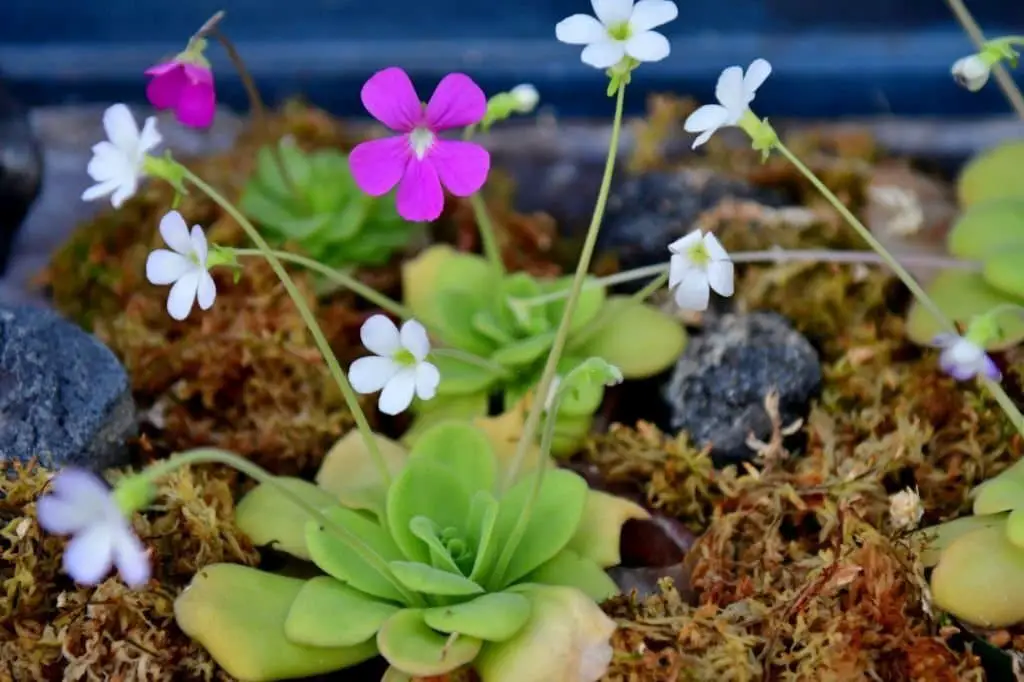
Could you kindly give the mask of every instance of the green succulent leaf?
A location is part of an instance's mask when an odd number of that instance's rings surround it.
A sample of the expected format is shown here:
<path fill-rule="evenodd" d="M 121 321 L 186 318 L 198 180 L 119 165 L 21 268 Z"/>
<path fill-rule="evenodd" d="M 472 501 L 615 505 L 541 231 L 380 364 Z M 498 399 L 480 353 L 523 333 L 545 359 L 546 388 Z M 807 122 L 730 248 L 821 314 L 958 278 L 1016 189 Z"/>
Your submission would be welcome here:
<path fill-rule="evenodd" d="M 486 392 L 473 393 L 464 395 L 441 395 L 439 386 L 439 393 L 433 400 L 414 403 L 413 411 L 415 416 L 412 424 L 402 437 L 402 442 L 409 447 L 414 446 L 420 437 L 438 424 L 453 420 L 462 420 L 471 421 L 475 418 L 487 416 L 489 397 Z M 442 385 L 445 383 L 442 369 Z"/>
<path fill-rule="evenodd" d="M 437 527 L 430 519 L 424 516 L 416 516 L 410 522 L 410 529 L 414 535 L 427 545 L 430 555 L 430 565 L 436 568 L 453 573 L 460 573 L 461 570 L 451 555 L 450 551 L 444 544 L 439 536 Z"/>
<path fill-rule="evenodd" d="M 314 479 L 318 487 L 334 496 L 341 505 L 350 509 L 369 511 L 379 518 L 383 515 L 387 487 L 381 476 L 381 472 L 358 429 L 352 429 L 334 444 L 325 457 Z M 379 434 L 374 434 L 377 450 L 383 459 L 391 476 L 396 476 L 404 467 L 408 454 L 401 445 Z M 315 497 L 307 497 L 310 501 L 321 506 Z M 304 536 L 305 527 L 303 522 L 302 531 Z"/>
<path fill-rule="evenodd" d="M 478 490 L 489 490 L 494 487 L 497 476 L 497 464 L 490 441 L 482 430 L 464 422 L 450 421 L 439 424 L 423 434 L 413 447 L 409 455 L 410 461 L 423 462 L 430 462 L 446 468 L 462 482 L 467 490 L 474 492 Z"/>
<path fill-rule="evenodd" d="M 249 492 L 238 502 L 235 512 L 235 521 L 240 530 L 244 531 L 256 546 L 269 546 L 305 560 L 311 559 L 305 543 L 305 528 L 310 516 L 283 494 L 279 488 L 273 485 L 261 484 Z M 305 480 L 291 477 L 277 477 L 276 482 L 316 507 L 326 507 L 337 503 L 337 499 L 329 492 Z"/>
<path fill-rule="evenodd" d="M 571 587 L 578 589 L 599 604 L 620 592 L 616 584 L 601 567 L 591 560 L 582 557 L 571 550 L 565 549 L 524 577 L 522 582 Z"/>
<path fill-rule="evenodd" d="M 540 360 L 551 348 L 555 338 L 555 332 L 544 332 L 506 345 L 494 351 L 490 356 L 490 360 L 506 367 L 514 369 L 528 366 Z"/>
<path fill-rule="evenodd" d="M 982 274 L 987 283 L 1004 293 L 1019 299 L 1024 300 L 1024 257 L 1024 243 L 1016 247 L 988 256 L 984 261 Z"/>
<path fill-rule="evenodd" d="M 606 303 L 607 299 L 606 291 L 603 286 L 594 286 L 595 278 L 588 276 L 585 280 L 570 323 L 570 335 L 582 329 L 598 317 Z M 561 298 L 546 305 L 545 310 L 549 323 L 554 327 L 560 325 L 568 298 Z M 553 293 L 563 291 L 568 291 L 571 287 L 573 276 L 569 275 L 552 281 L 544 287 L 546 293 Z"/>
<path fill-rule="evenodd" d="M 360 663 L 376 655 L 375 641 L 371 640 L 352 646 L 333 647 L 309 646 L 290 641 L 285 635 L 284 625 L 294 602 L 306 584 L 303 580 L 275 575 L 237 564 L 213 564 L 200 569 L 187 588 L 175 599 L 174 608 L 176 623 L 186 635 L 200 644 L 230 676 L 249 682 L 266 682 L 324 674 Z"/>
<path fill-rule="evenodd" d="M 438 368 L 441 378 L 438 388 L 438 396 L 442 397 L 457 396 L 465 396 L 475 394 L 486 394 L 501 378 L 500 374 L 479 364 L 468 362 L 461 359 L 440 353 L 431 354 L 430 361 Z"/>
<path fill-rule="evenodd" d="M 1006 535 L 1011 544 L 1021 549 L 1024 549 L 1024 509 L 1018 508 L 1010 512 L 1006 522 Z"/>
<path fill-rule="evenodd" d="M 1024 482 L 1011 478 L 1005 478 L 997 477 L 982 484 L 979 488 L 973 504 L 973 513 L 977 515 L 994 514 L 1005 511 L 1010 511 L 1024 507 Z"/>
<path fill-rule="evenodd" d="M 387 496 L 387 522 L 390 536 L 406 557 L 427 564 L 431 562 L 429 548 L 411 530 L 410 523 L 416 516 L 426 516 L 443 529 L 450 528 L 463 529 L 469 513 L 470 500 L 474 491 L 459 474 L 454 473 L 449 467 L 425 458 L 418 460 L 410 456 L 410 461 L 403 471 L 392 483 Z"/>
<path fill-rule="evenodd" d="M 500 314 L 507 327 L 520 337 L 536 335 L 552 331 L 554 326 L 548 319 L 543 305 L 523 307 L 514 304 L 515 302 L 539 297 L 546 291 L 536 279 L 525 273 L 517 272 L 505 276 L 500 285 L 497 301 L 500 305 Z"/>
<path fill-rule="evenodd" d="M 524 576 L 552 558 L 567 545 L 579 526 L 585 506 L 588 487 L 583 478 L 562 468 L 546 472 L 532 508 L 527 526 L 501 576 L 494 576 L 501 581 L 492 587 L 492 591 L 501 589 L 518 581 Z M 499 513 L 495 532 L 503 549 L 522 515 L 535 484 L 534 477 L 530 476 L 517 482 L 499 501 Z"/>
<path fill-rule="evenodd" d="M 603 567 L 615 566 L 621 562 L 620 544 L 623 525 L 630 520 L 642 521 L 650 518 L 650 514 L 641 506 L 625 498 L 595 490 L 588 490 L 581 520 L 566 548 L 571 550 Z"/>
<path fill-rule="evenodd" d="M 284 624 L 285 635 L 293 643 L 319 647 L 337 647 L 354 646 L 371 640 L 386 620 L 401 608 L 396 605 L 381 601 L 327 576 L 319 576 L 306 581 L 293 601 Z"/>
<path fill-rule="evenodd" d="M 381 599 L 399 603 L 403 603 L 403 595 L 387 576 L 365 560 L 344 541 L 329 529 L 323 529 L 314 520 L 306 524 L 306 542 L 313 562 L 326 573 L 360 591 Z M 332 521 L 342 526 L 368 546 L 386 561 L 398 560 L 405 557 L 385 529 L 375 521 L 360 513 L 346 508 L 336 506 L 322 512 Z"/>
<path fill-rule="evenodd" d="M 486 490 L 479 490 L 472 496 L 469 529 L 470 536 L 476 543 L 476 549 L 474 561 L 469 578 L 477 583 L 483 583 L 489 575 L 501 549 L 495 532 L 500 506 L 498 501 L 492 493 Z"/>
<path fill-rule="evenodd" d="M 1015 140 L 1001 144 L 986 151 L 973 158 L 963 169 L 957 183 L 957 189 L 960 203 L 964 208 L 995 199 L 1024 197 L 1024 177 L 1019 170 L 1024 164 L 1024 141 Z"/>
<path fill-rule="evenodd" d="M 430 608 L 423 611 L 423 617 L 426 624 L 433 629 L 445 633 L 456 633 L 487 641 L 504 641 L 512 637 L 524 626 L 530 615 L 531 609 L 530 601 L 522 595 L 509 592 L 484 594 L 469 601 L 453 605 Z"/>
<path fill-rule="evenodd" d="M 952 320 L 964 322 L 999 305 L 1008 304 L 1024 305 L 1024 299 L 1010 296 L 994 288 L 978 273 L 959 270 L 948 270 L 938 273 L 925 289 L 928 294 L 943 313 Z M 911 306 L 907 319 L 907 335 L 916 344 L 929 345 L 937 334 L 945 331 L 940 322 L 925 308 L 915 301 Z M 1007 315 L 1000 318 L 1000 329 L 1003 335 L 986 345 L 988 350 L 996 350 L 1015 345 L 1024 339 L 1024 317 Z"/>
<path fill-rule="evenodd" d="M 377 633 L 377 644 L 380 652 L 392 666 L 411 676 L 431 676 L 442 675 L 474 660 L 479 652 L 483 641 L 470 637 L 460 636 L 452 640 L 430 628 L 425 622 L 422 610 L 404 609 L 390 618 Z"/>
<path fill-rule="evenodd" d="M 947 250 L 954 256 L 968 260 L 983 260 L 1005 249 L 1024 247 L 1024 195 L 999 199 L 972 205 L 966 208 L 954 224 L 947 236 Z"/>
<path fill-rule="evenodd" d="M 423 563 L 400 561 L 392 561 L 389 565 L 397 579 L 406 587 L 414 591 L 429 595 L 448 596 L 466 596 L 483 593 L 484 588 L 462 575 L 445 571 Z"/>

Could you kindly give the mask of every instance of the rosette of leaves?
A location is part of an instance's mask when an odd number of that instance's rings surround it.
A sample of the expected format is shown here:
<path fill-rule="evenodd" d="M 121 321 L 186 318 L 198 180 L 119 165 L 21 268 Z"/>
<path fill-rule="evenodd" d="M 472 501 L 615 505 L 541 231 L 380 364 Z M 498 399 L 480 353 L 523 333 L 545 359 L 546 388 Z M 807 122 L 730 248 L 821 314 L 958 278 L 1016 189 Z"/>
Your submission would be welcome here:
<path fill-rule="evenodd" d="M 926 566 L 935 565 L 930 579 L 934 604 L 966 623 L 984 628 L 1003 628 L 1024 622 L 1024 591 L 1018 587 L 1024 583 L 1024 461 L 1019 461 L 996 477 L 983 483 L 973 490 L 973 515 L 954 520 L 923 531 L 926 550 L 923 557 Z"/>
<path fill-rule="evenodd" d="M 295 244 L 309 257 L 331 267 L 384 264 L 399 249 L 407 245 L 414 233 L 413 226 L 398 215 L 393 197 L 372 197 L 359 190 L 352 177 L 346 155 L 336 149 L 321 149 L 308 153 L 289 140 L 281 140 L 276 156 L 270 147 L 262 147 L 257 154 L 255 171 L 245 186 L 240 201 L 241 210 L 261 226 L 268 241 L 276 247 L 289 243 Z"/>
<path fill-rule="evenodd" d="M 434 400 L 414 403 L 416 419 L 406 439 L 412 443 L 421 431 L 438 420 L 454 417 L 470 418 L 487 414 L 493 400 L 506 412 L 535 391 L 565 308 L 565 297 L 542 304 L 525 305 L 526 300 L 570 289 L 572 276 L 542 281 L 522 272 L 499 274 L 484 257 L 457 251 L 446 245 L 434 245 L 403 265 L 403 288 L 407 308 L 439 336 L 440 343 L 491 361 L 493 369 L 446 355 L 433 358 L 443 376 Z M 686 336 L 683 327 L 670 316 L 653 307 L 624 296 L 608 296 L 603 287 L 585 285 L 572 318 L 568 342 L 557 370 L 560 377 L 568 374 L 587 357 L 598 357 L 619 368 L 626 379 L 639 379 L 655 375 L 670 367 L 685 348 Z M 585 386 L 564 400 L 557 416 L 557 429 L 552 451 L 556 454 L 571 454 L 585 439 L 604 394 L 603 385 Z"/>
<path fill-rule="evenodd" d="M 1019 169 L 1024 166 L 1024 144 L 1018 141 L 996 147 L 976 157 L 963 170 L 957 183 L 962 213 L 947 236 L 946 247 L 949 254 L 957 258 L 982 262 L 982 271 L 956 269 L 940 272 L 926 287 L 927 292 L 949 319 L 965 322 L 996 307 L 1009 305 L 1024 306 L 1024 176 Z M 908 334 L 916 343 L 928 344 L 943 328 L 931 313 L 915 301 L 908 316 Z M 1024 315 L 999 315 L 999 334 L 988 342 L 988 350 L 1001 350 L 1024 341 Z"/>
<path fill-rule="evenodd" d="M 274 680 L 319 674 L 345 668 L 380 653 L 392 666 L 385 679 L 393 682 L 442 674 L 471 665 L 485 682 L 546 682 L 553 679 L 580 679 L 580 672 L 607 641 L 615 625 L 596 604 L 618 591 L 602 568 L 618 563 L 621 525 L 630 518 L 649 518 L 645 511 L 631 502 L 589 489 L 584 480 L 568 470 L 546 470 L 539 489 L 534 489 L 540 449 L 532 448 L 521 473 L 503 493 L 502 485 L 511 448 L 495 445 L 505 426 L 500 420 L 489 420 L 481 428 L 461 421 L 438 424 L 422 434 L 410 452 L 381 436 L 377 441 L 392 473 L 391 485 L 384 485 L 358 433 L 347 434 L 329 453 L 314 483 L 292 478 L 279 479 L 371 548 L 382 561 L 378 567 L 288 501 L 273 486 L 261 485 L 249 493 L 237 506 L 237 523 L 260 546 L 272 546 L 304 562 L 305 570 L 278 575 L 239 565 L 217 564 L 201 570 L 175 603 L 176 618 L 183 631 L 204 646 L 229 674 L 248 681 Z M 515 531 L 529 504 L 528 523 Z"/>

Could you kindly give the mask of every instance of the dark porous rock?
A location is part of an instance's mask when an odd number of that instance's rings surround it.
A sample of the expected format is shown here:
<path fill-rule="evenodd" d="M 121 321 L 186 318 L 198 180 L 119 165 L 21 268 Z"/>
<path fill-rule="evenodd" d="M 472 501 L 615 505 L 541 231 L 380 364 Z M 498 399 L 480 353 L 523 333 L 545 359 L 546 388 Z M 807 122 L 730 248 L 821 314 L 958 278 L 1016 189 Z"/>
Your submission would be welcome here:
<path fill-rule="evenodd" d="M 724 200 L 749 200 L 773 207 L 785 206 L 785 200 L 779 193 L 758 188 L 742 180 L 703 169 L 683 169 L 667 172 L 650 172 L 627 178 L 613 190 L 608 202 L 597 246 L 598 254 L 614 254 L 621 269 L 630 269 L 667 261 L 669 244 L 693 230 L 698 217 Z M 637 290 L 646 282 L 637 282 L 621 287 L 623 291 Z"/>
<path fill-rule="evenodd" d="M 28 111 L 13 98 L 0 80 L 0 274 L 7 268 L 15 236 L 30 208 L 40 192 L 43 172 L 43 157 L 41 148 L 34 136 L 28 117 Z"/>
<path fill-rule="evenodd" d="M 783 427 L 806 417 L 810 402 L 820 388 L 822 375 L 818 353 L 805 337 L 791 327 L 782 316 L 767 311 L 744 315 L 728 314 L 713 320 L 701 335 L 693 339 L 676 365 L 663 394 L 670 411 L 669 426 L 673 432 L 686 431 L 694 445 L 701 447 L 712 446 L 712 456 L 717 467 L 753 459 L 757 453 L 745 443 L 751 434 L 766 443 L 772 435 L 772 423 L 765 407 L 765 397 L 773 388 L 778 394 L 778 407 Z"/>
<path fill-rule="evenodd" d="M 136 414 L 127 374 L 112 352 L 91 335 L 46 309 L 29 306 L 0 307 L 0 461 L 28 461 L 35 458 L 46 468 L 74 465 L 96 470 L 127 464 L 126 441 L 137 433 Z"/>

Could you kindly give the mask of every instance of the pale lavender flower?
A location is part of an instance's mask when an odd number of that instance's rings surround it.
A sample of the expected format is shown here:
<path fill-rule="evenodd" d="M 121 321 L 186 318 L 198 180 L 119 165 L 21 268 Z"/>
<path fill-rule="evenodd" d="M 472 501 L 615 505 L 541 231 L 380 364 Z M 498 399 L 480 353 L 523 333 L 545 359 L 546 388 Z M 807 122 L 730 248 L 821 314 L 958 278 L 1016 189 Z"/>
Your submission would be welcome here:
<path fill-rule="evenodd" d="M 934 338 L 932 345 L 942 349 L 939 360 L 942 370 L 959 380 L 966 380 L 979 375 L 998 381 L 1002 377 L 999 369 L 981 346 L 966 338 L 953 333 L 941 333 Z"/>
<path fill-rule="evenodd" d="M 36 507 L 37 518 L 41 527 L 50 533 L 73 536 L 66 548 L 63 558 L 63 570 L 78 583 L 97 586 L 115 566 L 125 583 L 132 588 L 144 586 L 150 579 L 150 566 L 146 550 L 133 531 L 129 520 L 118 505 L 109 487 L 97 476 L 83 469 L 67 468 L 59 472 L 52 481 L 51 492 L 38 500 Z"/>

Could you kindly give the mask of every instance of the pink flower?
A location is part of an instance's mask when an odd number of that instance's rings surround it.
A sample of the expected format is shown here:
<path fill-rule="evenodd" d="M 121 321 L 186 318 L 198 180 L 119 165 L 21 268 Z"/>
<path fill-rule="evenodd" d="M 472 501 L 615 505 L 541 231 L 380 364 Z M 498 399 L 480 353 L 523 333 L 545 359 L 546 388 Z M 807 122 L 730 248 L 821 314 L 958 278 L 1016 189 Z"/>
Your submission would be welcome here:
<path fill-rule="evenodd" d="M 478 123 L 486 114 L 487 102 L 484 93 L 468 76 L 458 73 L 449 74 L 439 83 L 426 106 L 422 104 L 408 75 L 401 68 L 391 67 L 374 74 L 361 89 L 362 103 L 372 116 L 400 135 L 359 144 L 350 152 L 349 163 L 356 184 L 370 196 L 382 196 L 397 186 L 397 211 L 408 221 L 431 221 L 440 217 L 444 202 L 443 187 L 456 196 L 470 196 L 482 187 L 489 171 L 490 157 L 483 147 L 475 143 L 439 139 L 437 132 Z"/>
<path fill-rule="evenodd" d="M 158 64 L 146 70 L 145 74 L 152 77 L 146 88 L 147 98 L 154 107 L 160 110 L 167 109 L 174 109 L 177 120 L 184 125 L 196 128 L 207 128 L 213 123 L 216 100 L 212 72 L 209 67 L 176 58 L 170 61 Z"/>

